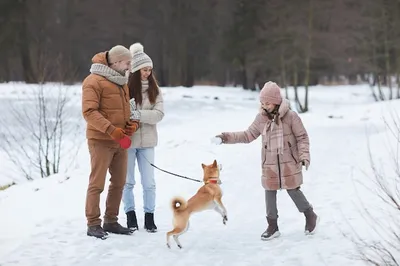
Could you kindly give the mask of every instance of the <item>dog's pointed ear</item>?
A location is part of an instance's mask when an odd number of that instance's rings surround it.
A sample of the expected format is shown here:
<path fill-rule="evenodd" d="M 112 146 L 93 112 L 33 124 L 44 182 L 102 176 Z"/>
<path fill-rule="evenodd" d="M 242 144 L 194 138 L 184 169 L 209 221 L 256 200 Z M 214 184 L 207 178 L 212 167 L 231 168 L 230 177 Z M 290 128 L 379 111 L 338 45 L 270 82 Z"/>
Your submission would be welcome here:
<path fill-rule="evenodd" d="M 206 166 L 203 162 L 201 165 L 203 169 L 206 167 Z"/>
<path fill-rule="evenodd" d="M 218 161 L 214 160 L 213 165 L 213 167 L 217 167 L 217 162 Z"/>

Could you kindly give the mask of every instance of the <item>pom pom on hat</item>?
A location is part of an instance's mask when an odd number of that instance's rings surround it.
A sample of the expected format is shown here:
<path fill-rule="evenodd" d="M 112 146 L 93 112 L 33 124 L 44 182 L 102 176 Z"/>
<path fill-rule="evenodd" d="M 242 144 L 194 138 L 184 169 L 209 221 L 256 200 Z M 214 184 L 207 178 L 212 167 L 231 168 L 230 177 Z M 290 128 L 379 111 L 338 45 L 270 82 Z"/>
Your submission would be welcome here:
<path fill-rule="evenodd" d="M 145 67 L 149 67 L 153 68 L 153 63 L 150 57 L 145 53 L 144 52 L 144 48 L 142 44 L 138 42 L 133 44 L 130 47 L 130 54 L 131 52 L 133 58 L 131 64 L 131 72 L 133 73 Z"/>
<path fill-rule="evenodd" d="M 132 54 L 132 55 L 139 52 L 144 52 L 144 48 L 142 44 L 140 43 L 135 43 L 130 46 L 130 51 Z"/>

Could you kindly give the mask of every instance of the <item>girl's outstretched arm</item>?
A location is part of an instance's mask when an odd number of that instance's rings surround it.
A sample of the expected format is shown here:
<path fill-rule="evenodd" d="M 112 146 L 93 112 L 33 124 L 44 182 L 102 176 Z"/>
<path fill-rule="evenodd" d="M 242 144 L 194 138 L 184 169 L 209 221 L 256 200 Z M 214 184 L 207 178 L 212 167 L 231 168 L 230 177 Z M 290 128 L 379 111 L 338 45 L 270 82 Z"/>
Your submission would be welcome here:
<path fill-rule="evenodd" d="M 245 143 L 249 143 L 253 141 L 258 138 L 261 134 L 262 126 L 262 119 L 261 114 L 258 114 L 255 118 L 251 125 L 249 126 L 247 130 L 243 131 L 233 132 L 224 132 L 220 135 L 222 135 L 223 143 L 226 144 Z"/>

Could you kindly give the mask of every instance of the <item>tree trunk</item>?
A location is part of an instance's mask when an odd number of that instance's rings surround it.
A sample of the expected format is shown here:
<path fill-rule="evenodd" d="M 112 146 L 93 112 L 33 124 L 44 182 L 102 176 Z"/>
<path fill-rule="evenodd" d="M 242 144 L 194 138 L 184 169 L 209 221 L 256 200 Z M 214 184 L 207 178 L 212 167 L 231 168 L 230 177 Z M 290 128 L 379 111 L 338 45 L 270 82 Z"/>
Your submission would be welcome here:
<path fill-rule="evenodd" d="M 280 57 L 281 75 L 281 85 L 284 89 L 285 87 L 285 98 L 288 99 L 289 99 L 288 89 L 286 83 L 286 73 L 285 60 L 283 50 L 283 48 L 281 48 L 280 51 Z"/>
<path fill-rule="evenodd" d="M 385 73 L 386 83 L 389 88 L 389 100 L 393 99 L 393 94 L 391 76 L 390 55 L 389 56 L 388 31 L 388 26 L 386 10 L 384 5 L 382 5 L 382 19 L 383 35 L 384 52 L 385 68 Z"/>
<path fill-rule="evenodd" d="M 244 66 L 241 71 L 242 83 L 243 88 L 244 90 L 248 90 L 249 89 L 248 84 L 246 72 L 246 68 Z"/>
<path fill-rule="evenodd" d="M 305 112 L 303 111 L 304 109 L 299 99 L 298 94 L 298 73 L 297 64 L 294 64 L 293 81 L 293 85 L 295 96 L 295 100 L 297 107 L 298 111 L 301 113 Z"/>
<path fill-rule="evenodd" d="M 241 81 L 243 88 L 243 89 L 248 90 L 249 88 L 248 83 L 246 69 L 247 71 L 246 66 L 246 61 L 245 56 L 242 56 L 241 63 L 242 63 L 241 66 Z"/>
<path fill-rule="evenodd" d="M 194 83 L 194 72 L 193 65 L 194 67 L 193 59 L 193 55 L 190 53 L 188 53 L 186 57 L 186 69 L 185 67 L 186 73 L 184 82 L 184 86 L 187 87 L 193 87 Z"/>
<path fill-rule="evenodd" d="M 38 79 L 36 74 L 33 68 L 32 61 L 30 54 L 30 49 L 31 45 L 28 28 L 28 22 L 26 21 L 28 18 L 27 2 L 25 0 L 21 2 L 22 7 L 21 11 L 19 27 L 19 49 L 21 60 L 22 68 L 24 79 L 26 83 L 37 83 Z"/>
<path fill-rule="evenodd" d="M 372 86 L 373 86 L 377 85 L 379 94 L 379 97 L 376 97 L 374 94 L 374 98 L 383 101 L 385 98 L 381 88 L 381 84 L 379 76 L 379 71 L 378 69 L 379 67 L 377 58 L 376 43 L 375 31 L 373 26 L 371 26 L 370 29 L 371 34 L 372 38 L 372 58 L 373 66 L 375 69 L 373 75 L 373 82 Z"/>
<path fill-rule="evenodd" d="M 309 0 L 309 6 L 308 27 L 308 42 L 306 55 L 305 70 L 306 71 L 305 76 L 305 96 L 304 107 L 301 111 L 306 112 L 308 111 L 308 95 L 309 91 L 310 75 L 310 66 L 312 43 L 313 22 L 313 0 Z"/>

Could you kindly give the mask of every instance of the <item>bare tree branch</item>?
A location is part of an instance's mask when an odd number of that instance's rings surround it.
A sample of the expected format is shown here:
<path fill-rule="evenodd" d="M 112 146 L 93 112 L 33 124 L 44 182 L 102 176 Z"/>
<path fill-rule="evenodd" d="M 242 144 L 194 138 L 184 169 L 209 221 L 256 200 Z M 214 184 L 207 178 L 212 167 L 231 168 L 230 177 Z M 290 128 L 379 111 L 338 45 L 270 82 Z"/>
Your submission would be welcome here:
<path fill-rule="evenodd" d="M 365 172 L 365 175 L 371 179 L 373 185 L 368 185 L 364 182 L 358 182 L 370 191 L 370 195 L 379 199 L 382 204 L 379 209 L 378 213 L 371 212 L 372 206 L 365 206 L 363 198 L 360 198 L 361 207 L 359 211 L 371 232 L 375 234 L 377 240 L 368 240 L 358 234 L 357 229 L 351 226 L 354 237 L 344 236 L 350 238 L 356 248 L 357 253 L 357 258 L 371 265 L 400 265 L 400 188 L 399 190 L 400 176 L 399 166 L 400 130 L 398 116 L 392 113 L 390 123 L 384 116 L 383 122 L 388 131 L 390 137 L 394 138 L 397 144 L 395 148 L 388 153 L 392 159 L 393 169 L 394 175 L 385 173 L 384 169 L 380 169 L 373 152 L 370 140 L 367 141 L 368 152 L 371 174 Z M 393 142 L 393 138 L 389 141 Z"/>

